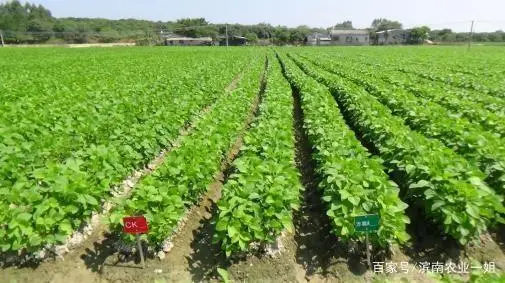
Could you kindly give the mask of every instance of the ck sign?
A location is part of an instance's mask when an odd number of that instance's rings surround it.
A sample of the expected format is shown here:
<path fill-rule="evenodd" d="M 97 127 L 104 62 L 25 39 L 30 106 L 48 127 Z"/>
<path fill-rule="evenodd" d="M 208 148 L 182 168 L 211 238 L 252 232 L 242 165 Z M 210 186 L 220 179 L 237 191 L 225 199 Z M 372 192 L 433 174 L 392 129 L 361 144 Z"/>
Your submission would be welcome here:
<path fill-rule="evenodd" d="M 126 233 L 136 234 L 147 233 L 148 231 L 148 227 L 146 218 L 143 216 L 136 216 L 132 217 L 125 217 L 123 218 L 123 222 L 124 226 L 123 227 L 123 231 Z"/>

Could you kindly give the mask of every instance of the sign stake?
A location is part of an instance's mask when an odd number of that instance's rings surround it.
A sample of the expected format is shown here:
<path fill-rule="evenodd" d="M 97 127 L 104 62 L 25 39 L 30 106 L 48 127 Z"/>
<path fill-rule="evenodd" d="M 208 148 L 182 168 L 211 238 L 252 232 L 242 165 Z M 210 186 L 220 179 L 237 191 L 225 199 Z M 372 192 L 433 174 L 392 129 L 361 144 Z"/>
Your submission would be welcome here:
<path fill-rule="evenodd" d="M 368 235 L 369 233 L 367 232 L 365 233 L 366 237 L 366 249 L 367 263 L 370 269 L 372 267 L 371 263 L 371 259 L 369 247 L 370 246 L 369 243 L 369 239 Z"/>
<path fill-rule="evenodd" d="M 135 233 L 138 246 L 140 256 L 142 267 L 143 268 L 145 268 L 145 262 L 143 252 L 140 236 L 140 234 L 139 233 Z"/>
<path fill-rule="evenodd" d="M 380 218 L 378 214 L 369 214 L 365 215 L 354 216 L 354 227 L 356 232 L 365 233 L 366 241 L 366 248 L 367 264 L 369 268 L 372 268 L 371 257 L 371 249 L 372 245 L 370 244 L 369 237 L 370 232 L 374 233 L 379 229 L 380 223 Z"/>
<path fill-rule="evenodd" d="M 131 217 L 124 217 L 123 220 L 123 232 L 131 234 L 135 234 L 136 239 L 142 264 L 142 268 L 145 268 L 145 263 L 143 251 L 141 242 L 140 235 L 144 233 L 148 233 L 149 230 L 146 218 L 143 216 L 133 216 Z"/>

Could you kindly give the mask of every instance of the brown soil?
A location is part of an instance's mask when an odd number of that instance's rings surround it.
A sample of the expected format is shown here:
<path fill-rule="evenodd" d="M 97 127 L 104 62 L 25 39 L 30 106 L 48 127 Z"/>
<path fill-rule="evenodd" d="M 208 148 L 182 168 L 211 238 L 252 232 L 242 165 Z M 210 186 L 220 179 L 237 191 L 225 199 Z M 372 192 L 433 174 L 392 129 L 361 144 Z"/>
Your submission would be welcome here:
<path fill-rule="evenodd" d="M 499 224 L 491 233 L 492 239 L 497 243 L 502 251 L 503 252 L 505 253 L 505 225 L 503 224 Z"/>

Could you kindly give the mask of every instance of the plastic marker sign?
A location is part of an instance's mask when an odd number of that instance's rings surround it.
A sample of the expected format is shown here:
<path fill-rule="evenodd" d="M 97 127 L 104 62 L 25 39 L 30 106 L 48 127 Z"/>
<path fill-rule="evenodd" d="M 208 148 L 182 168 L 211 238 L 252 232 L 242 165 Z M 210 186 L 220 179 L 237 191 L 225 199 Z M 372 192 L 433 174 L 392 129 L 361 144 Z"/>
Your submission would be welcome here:
<path fill-rule="evenodd" d="M 140 255 L 142 266 L 142 268 L 145 268 L 145 264 L 142 245 L 140 237 L 140 234 L 149 232 L 148 231 L 148 227 L 146 218 L 143 216 L 135 216 L 131 217 L 124 217 L 123 220 L 123 231 L 126 233 L 135 234 L 135 236 L 137 241 L 138 249 Z"/>
<path fill-rule="evenodd" d="M 145 217 L 143 216 L 135 216 L 131 217 L 124 217 L 123 219 L 123 223 L 124 225 L 123 228 L 124 233 L 137 234 L 147 233 L 149 229 L 148 228 L 147 221 Z"/>
<path fill-rule="evenodd" d="M 376 214 L 372 214 L 368 215 L 357 216 L 354 218 L 355 230 L 358 232 L 374 232 L 378 230 L 379 228 L 379 216 Z"/>
<path fill-rule="evenodd" d="M 367 262 L 370 269 L 372 267 L 371 260 L 371 256 L 370 252 L 371 246 L 369 243 L 369 232 L 376 232 L 379 228 L 380 223 L 380 219 L 378 214 L 370 214 L 368 215 L 362 215 L 354 217 L 354 226 L 356 232 L 364 232 L 366 236 L 366 248 Z"/>

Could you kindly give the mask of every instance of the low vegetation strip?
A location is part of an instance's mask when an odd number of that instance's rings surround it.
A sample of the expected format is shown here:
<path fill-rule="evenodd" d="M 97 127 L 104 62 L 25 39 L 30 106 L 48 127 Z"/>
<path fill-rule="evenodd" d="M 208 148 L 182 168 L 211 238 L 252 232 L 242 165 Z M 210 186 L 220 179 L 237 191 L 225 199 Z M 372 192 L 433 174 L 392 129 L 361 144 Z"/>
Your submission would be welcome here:
<path fill-rule="evenodd" d="M 497 97 L 502 99 L 505 98 L 505 89 L 503 85 L 503 71 L 505 64 L 503 57 L 502 50 L 492 47 L 487 47 L 480 49 L 474 49 L 475 52 L 468 52 L 462 48 L 439 47 L 434 50 L 425 49 L 415 50 L 410 49 L 396 50 L 390 53 L 390 50 L 377 48 L 372 50 L 357 49 L 349 51 L 342 52 L 340 59 L 360 63 L 367 65 L 380 65 L 380 70 L 393 69 L 410 74 L 414 74 L 432 81 L 448 85 L 456 89 L 464 89 L 473 91 L 477 94 L 484 94 Z"/>
<path fill-rule="evenodd" d="M 397 63 L 392 66 L 382 61 L 376 62 L 372 62 L 366 59 L 358 59 L 347 56 L 338 59 L 331 55 L 317 52 L 317 54 L 305 53 L 300 54 L 306 59 L 310 60 L 314 63 L 318 63 L 322 65 L 330 65 L 336 68 L 344 70 L 351 68 L 356 72 L 365 74 L 373 71 L 374 76 L 383 80 L 393 85 L 406 89 L 415 94 L 429 100 L 439 104 L 461 114 L 465 117 L 477 122 L 482 123 L 485 127 L 498 133 L 504 133 L 504 125 L 494 125 L 503 123 L 496 123 L 505 119 L 505 100 L 497 97 L 473 90 L 456 88 L 443 82 L 430 80 L 413 73 L 403 72 L 396 70 L 402 63 Z M 422 67 L 413 63 L 420 70 L 425 71 Z M 376 72 L 377 69 L 381 69 L 381 72 Z"/>
<path fill-rule="evenodd" d="M 163 164 L 152 174 L 140 181 L 130 198 L 116 206 L 109 218 L 111 229 L 118 232 L 122 230 L 122 218 L 126 215 L 145 215 L 149 223 L 150 231 L 145 238 L 151 246 L 158 247 L 173 233 L 186 210 L 198 201 L 215 178 L 215 174 L 219 172 L 223 160 L 238 136 L 245 126 L 244 122 L 250 113 L 255 99 L 258 94 L 260 82 L 260 74 L 264 66 L 263 58 L 259 52 L 255 62 L 250 69 L 245 72 L 236 89 L 226 96 L 221 96 L 214 107 L 199 120 L 192 134 L 182 138 L 181 146 L 171 152 L 165 159 Z M 133 240 L 133 237 L 125 236 L 126 240 Z"/>
<path fill-rule="evenodd" d="M 411 90 L 418 95 L 437 103 L 451 107 L 451 102 L 456 103 L 457 108 L 462 112 L 471 110 L 477 108 L 478 111 L 486 114 L 481 116 L 489 115 L 485 110 L 495 114 L 499 117 L 505 118 L 505 99 L 499 98 L 476 91 L 464 89 L 456 89 L 442 82 L 437 82 L 426 79 L 414 74 L 391 70 L 381 74 L 382 79 L 392 84 Z"/>
<path fill-rule="evenodd" d="M 216 221 L 214 241 L 220 243 L 227 256 L 235 253 L 247 251 L 252 243 L 264 244 L 274 242 L 283 230 L 293 231 L 292 211 L 299 208 L 301 186 L 298 173 L 294 163 L 294 135 L 292 109 L 293 105 L 290 86 L 282 76 L 279 63 L 270 53 L 267 76 L 265 94 L 259 109 L 259 113 L 251 128 L 245 136 L 239 157 L 233 162 L 233 171 L 223 189 L 222 197 L 218 203 L 219 214 Z"/>
<path fill-rule="evenodd" d="M 183 57 L 192 55 L 186 53 L 179 59 L 172 60 L 173 68 L 163 75 L 153 76 L 166 68 L 151 59 L 141 63 L 135 61 L 144 57 L 143 53 L 130 57 L 128 52 L 120 51 L 115 56 L 118 63 L 111 65 L 111 71 L 118 71 L 115 76 L 100 86 L 100 80 L 86 86 L 87 78 L 80 79 L 88 65 L 91 77 L 99 76 L 104 70 L 84 61 L 63 70 L 40 74 L 36 67 L 26 67 L 28 73 L 34 73 L 34 81 L 27 81 L 23 75 L 17 79 L 23 91 L 27 85 L 31 94 L 24 99 L 15 99 L 19 89 L 14 88 L 2 93 L 11 102 L 0 105 L 0 129 L 2 137 L 0 144 L 0 238 L 0 251 L 24 254 L 51 245 L 63 243 L 72 233 L 86 223 L 93 213 L 100 211 L 102 203 L 111 197 L 111 188 L 119 183 L 133 171 L 145 165 L 178 136 L 180 130 L 200 109 L 216 100 L 223 92 L 224 88 L 251 58 L 248 52 L 231 55 L 217 54 L 215 58 L 202 65 L 196 60 L 185 61 Z M 146 71 L 132 74 L 130 64 L 139 64 Z M 182 72 L 184 63 L 195 65 L 192 73 Z M 63 51 L 58 60 L 71 61 L 74 57 Z M 124 72 L 116 69 L 121 62 L 130 67 Z M 64 82 L 55 80 L 60 72 Z M 56 82 L 46 85 L 51 79 Z"/>
<path fill-rule="evenodd" d="M 376 234 L 371 235 L 372 241 L 384 247 L 394 242 L 404 243 L 410 238 L 404 229 L 409 220 L 405 215 L 406 204 L 399 199 L 399 188 L 389 180 L 381 163 L 366 150 L 346 124 L 329 90 L 306 75 L 290 60 L 286 56 L 281 55 L 286 76 L 301 97 L 301 105 L 304 115 L 304 126 L 314 150 L 313 157 L 316 161 L 317 171 L 321 179 L 319 186 L 322 192 L 324 202 L 327 207 L 327 214 L 330 218 L 335 235 L 346 240 L 352 239 L 363 240 L 364 235 L 356 230 L 354 224 L 354 217 L 369 214 L 379 214 L 381 219 L 381 226 Z"/>
<path fill-rule="evenodd" d="M 483 85 L 480 81 L 468 76 L 447 76 L 447 72 L 446 74 L 445 71 L 436 70 L 432 70 L 428 73 L 422 72 L 414 68 L 409 67 L 405 66 L 398 67 L 399 72 L 400 71 L 408 73 L 413 73 L 425 78 L 435 81 L 437 81 L 453 85 L 460 88 L 473 90 L 498 97 L 504 99 L 505 97 L 505 89 L 502 84 L 502 78 L 497 76 L 495 80 L 492 80 L 492 77 L 487 77 L 490 81 Z"/>
<path fill-rule="evenodd" d="M 423 98 L 443 106 L 455 113 L 455 117 L 461 115 L 472 122 L 480 124 L 483 128 L 501 137 L 505 137 L 505 100 L 486 94 L 466 89 L 455 88 L 440 81 L 432 81 L 411 73 L 396 71 L 395 68 L 383 63 L 372 64 L 364 59 L 360 60 L 348 60 L 348 56 L 338 61 L 330 56 L 325 55 L 303 54 L 303 57 L 313 62 L 322 66 L 327 66 L 332 65 L 334 70 L 338 69 L 342 71 L 352 69 L 363 76 L 369 76 L 372 72 L 374 77 L 379 78 L 392 85 L 405 89 L 419 97 Z M 379 68 L 382 72 L 375 72 Z"/>
<path fill-rule="evenodd" d="M 406 189 L 406 197 L 411 202 L 417 201 L 424 207 L 427 217 L 442 227 L 444 231 L 462 244 L 478 239 L 479 235 L 486 231 L 488 227 L 497 221 L 503 222 L 502 216 L 505 211 L 502 203 L 503 199 L 484 183 L 485 174 L 436 140 L 431 140 L 418 133 L 411 131 L 400 118 L 393 116 L 390 110 L 361 88 L 353 83 L 347 80 L 328 72 L 315 69 L 302 62 L 297 62 L 300 67 L 309 75 L 328 87 L 343 110 L 349 125 L 368 143 L 374 146 L 390 172 L 396 175 L 395 179 L 398 184 Z"/>
<path fill-rule="evenodd" d="M 480 168 L 487 176 L 485 180 L 495 191 L 501 195 L 505 194 L 505 140 L 499 138 L 489 132 L 485 131 L 478 125 L 457 116 L 438 104 L 425 99 L 416 97 L 402 89 L 393 89 L 386 83 L 374 77 L 374 72 L 354 72 L 352 68 L 335 68 L 328 64 L 322 67 L 348 79 L 362 86 L 380 102 L 389 107 L 394 115 L 401 117 L 410 128 L 421 133 L 426 136 L 440 140 L 448 147 L 464 157 L 475 166 Z"/>
<path fill-rule="evenodd" d="M 481 99 L 485 95 L 478 93 L 470 93 L 466 90 L 457 90 L 449 89 L 442 83 L 422 81 L 415 83 L 410 79 L 412 75 L 406 74 L 397 77 L 393 72 L 385 81 L 392 84 L 405 89 L 417 96 L 427 99 L 433 102 L 437 103 L 475 123 L 479 124 L 485 129 L 502 138 L 505 138 L 505 100 L 495 99 Z"/>

